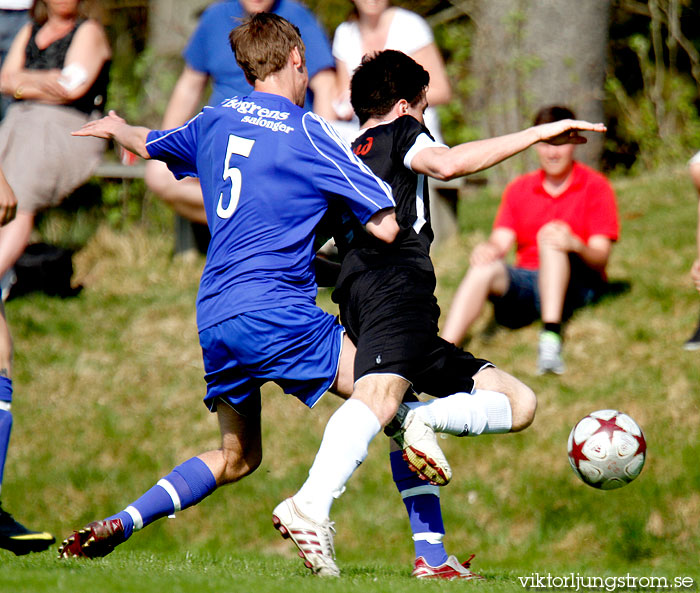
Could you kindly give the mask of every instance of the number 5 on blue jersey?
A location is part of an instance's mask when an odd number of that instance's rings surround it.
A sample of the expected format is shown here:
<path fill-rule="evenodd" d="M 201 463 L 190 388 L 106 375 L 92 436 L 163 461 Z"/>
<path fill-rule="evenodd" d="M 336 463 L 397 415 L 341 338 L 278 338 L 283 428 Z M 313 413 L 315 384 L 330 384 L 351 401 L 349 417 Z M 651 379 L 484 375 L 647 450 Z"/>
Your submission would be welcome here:
<path fill-rule="evenodd" d="M 231 181 L 230 199 L 227 206 L 224 208 L 224 196 L 223 191 L 220 195 L 217 207 L 217 215 L 223 219 L 227 219 L 232 216 L 238 204 L 240 196 L 242 180 L 242 176 L 240 170 L 235 167 L 230 167 L 230 160 L 232 155 L 238 155 L 248 158 L 255 142 L 256 141 L 231 134 L 229 136 L 223 171 L 223 179 Z"/>

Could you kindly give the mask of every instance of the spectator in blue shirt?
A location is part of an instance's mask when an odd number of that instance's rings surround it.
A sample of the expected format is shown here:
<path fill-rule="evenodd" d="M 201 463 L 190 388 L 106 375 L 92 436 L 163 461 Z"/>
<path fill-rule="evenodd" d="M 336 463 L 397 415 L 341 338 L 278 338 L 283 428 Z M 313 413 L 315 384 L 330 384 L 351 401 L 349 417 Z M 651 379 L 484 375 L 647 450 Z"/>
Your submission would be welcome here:
<path fill-rule="evenodd" d="M 174 128 L 184 123 L 198 111 L 207 82 L 211 79 L 213 91 L 208 103 L 213 106 L 230 97 L 246 95 L 252 90 L 242 71 L 230 57 L 229 32 L 239 23 L 238 19 L 260 12 L 272 12 L 295 24 L 300 30 L 306 49 L 309 84 L 305 107 L 328 119 L 334 118 L 332 104 L 335 82 L 334 61 L 327 36 L 313 14 L 293 0 L 227 0 L 215 3 L 205 10 L 196 29 L 184 51 L 185 66 L 174 88 L 162 122 L 162 129 Z M 163 163 L 149 160 L 146 171 L 146 182 L 149 188 L 174 209 L 176 213 L 194 222 L 206 223 L 201 191 L 198 181 L 190 178 L 177 181 Z"/>

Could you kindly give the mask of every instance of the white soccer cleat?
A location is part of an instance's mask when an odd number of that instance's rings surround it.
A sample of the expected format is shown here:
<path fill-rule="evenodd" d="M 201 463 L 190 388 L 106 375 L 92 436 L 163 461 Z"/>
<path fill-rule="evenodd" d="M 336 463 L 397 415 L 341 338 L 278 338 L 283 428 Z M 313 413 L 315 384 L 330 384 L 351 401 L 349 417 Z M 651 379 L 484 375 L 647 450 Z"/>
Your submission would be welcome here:
<path fill-rule="evenodd" d="M 299 550 L 299 555 L 304 561 L 305 566 L 317 575 L 322 576 L 336 577 L 341 574 L 335 562 L 335 555 L 333 541 L 335 531 L 333 522 L 327 520 L 322 523 L 318 523 L 300 511 L 292 499 L 288 498 L 279 504 L 273 511 L 273 523 L 275 527 L 285 539 L 289 537 Z"/>
<path fill-rule="evenodd" d="M 411 469 L 421 478 L 435 485 L 441 486 L 445 485 L 450 481 L 452 474 L 451 468 L 444 454 L 438 444 L 436 434 L 433 429 L 420 419 L 415 411 L 402 404 L 398 415 L 399 419 L 405 411 L 400 430 L 392 437 L 402 449 L 403 457 Z"/>

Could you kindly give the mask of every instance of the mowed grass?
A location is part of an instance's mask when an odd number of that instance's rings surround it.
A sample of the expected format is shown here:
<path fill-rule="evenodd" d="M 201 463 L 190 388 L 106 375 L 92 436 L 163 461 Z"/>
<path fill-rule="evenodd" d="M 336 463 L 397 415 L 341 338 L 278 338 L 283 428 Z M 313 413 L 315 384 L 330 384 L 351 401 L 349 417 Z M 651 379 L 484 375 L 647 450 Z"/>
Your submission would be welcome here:
<path fill-rule="evenodd" d="M 700 552 L 700 355 L 680 348 L 698 322 L 700 299 L 691 287 L 688 271 L 695 252 L 696 198 L 683 170 L 616 181 L 623 236 L 613 255 L 608 275 L 620 292 L 577 314 L 566 328 L 565 376 L 535 376 L 537 327 L 485 335 L 489 314 L 479 321 L 467 348 L 521 378 L 539 394 L 536 423 L 522 434 L 441 440 L 454 469 L 454 481 L 441 491 L 449 552 L 464 558 L 476 552 L 473 568 L 488 577 L 488 591 L 522 590 L 519 578 L 538 574 L 598 576 L 690 576 L 698 583 Z M 63 300 L 34 294 L 6 304 L 15 343 L 15 423 L 3 490 L 3 506 L 29 527 L 53 531 L 59 540 L 88 521 L 119 511 L 184 459 L 218 445 L 218 424 L 201 403 L 204 388 L 193 306 L 203 259 L 171 259 L 171 236 L 138 227 L 117 234 L 101 224 L 74 258 L 77 281 L 85 287 L 77 297 Z M 452 590 L 472 583 L 418 583 L 409 578 L 413 553 L 406 513 L 389 475 L 386 438 L 377 437 L 366 460 L 333 508 L 338 561 L 344 576 L 338 581 L 314 579 L 296 557 L 294 548 L 271 527 L 271 509 L 301 485 L 316 452 L 325 423 L 340 401 L 329 395 L 312 411 L 269 385 L 263 401 L 264 462 L 257 473 L 238 484 L 220 489 L 200 505 L 148 527 L 105 559 L 93 562 L 57 561 L 55 546 L 50 552 L 18 558 L 0 549 L 0 591 L 257 591 Z M 600 408 L 618 408 L 632 415 L 643 427 L 648 443 L 648 461 L 638 481 L 620 490 L 603 493 L 583 485 L 570 471 L 565 444 L 572 425 L 587 413 Z M 487 236 L 499 197 L 485 192 L 465 197 L 460 206 L 461 235 L 435 250 L 441 307 L 446 311 L 474 244 Z M 321 292 L 318 302 L 333 312 L 328 292 Z"/>

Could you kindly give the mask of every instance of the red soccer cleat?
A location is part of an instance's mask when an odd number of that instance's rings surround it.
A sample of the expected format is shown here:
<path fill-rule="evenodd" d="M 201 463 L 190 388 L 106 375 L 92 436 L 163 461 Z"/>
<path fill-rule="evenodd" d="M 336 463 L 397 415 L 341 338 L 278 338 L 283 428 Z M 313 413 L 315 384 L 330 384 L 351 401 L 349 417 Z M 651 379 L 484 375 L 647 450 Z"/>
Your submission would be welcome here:
<path fill-rule="evenodd" d="M 59 558 L 79 557 L 84 558 L 94 558 L 106 556 L 113 551 L 115 547 L 124 541 L 124 528 L 121 519 L 106 519 L 90 523 L 82 529 L 74 532 L 64 540 L 59 549 Z"/>
<path fill-rule="evenodd" d="M 466 562 L 460 563 L 455 556 L 450 555 L 445 563 L 439 566 L 435 567 L 430 566 L 422 556 L 416 559 L 412 576 L 422 579 L 443 579 L 447 580 L 464 579 L 468 579 L 483 580 L 484 576 L 474 573 L 470 569 L 470 562 L 475 557 L 473 553 Z"/>

